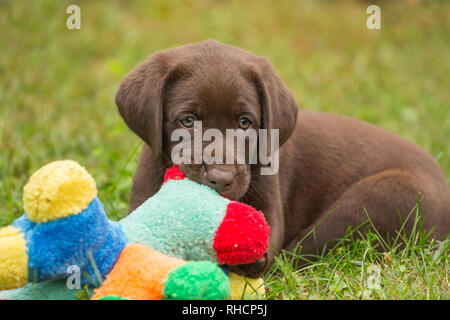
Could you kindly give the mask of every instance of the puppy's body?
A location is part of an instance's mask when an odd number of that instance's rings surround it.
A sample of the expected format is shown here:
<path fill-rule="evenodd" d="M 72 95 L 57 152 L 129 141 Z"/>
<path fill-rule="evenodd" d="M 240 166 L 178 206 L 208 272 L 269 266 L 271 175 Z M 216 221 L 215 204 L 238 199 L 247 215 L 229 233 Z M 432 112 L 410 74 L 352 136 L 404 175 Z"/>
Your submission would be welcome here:
<path fill-rule="evenodd" d="M 342 237 L 348 226 L 356 227 L 366 221 L 369 216 L 383 237 L 395 236 L 401 225 L 398 213 L 405 219 L 417 203 L 420 191 L 422 202 L 422 215 L 428 215 L 424 222 L 424 230 L 435 228 L 434 235 L 440 238 L 449 232 L 450 220 L 450 191 L 445 177 L 435 160 L 424 150 L 411 142 L 370 124 L 347 117 L 317 112 L 303 111 L 299 113 L 296 129 L 286 144 L 282 147 L 280 163 L 293 165 L 280 165 L 280 186 L 285 225 L 285 237 L 283 247 L 292 250 L 300 239 L 324 217 L 328 216 L 316 230 L 316 246 L 311 239 L 303 242 L 302 253 L 312 253 L 321 248 L 328 241 Z M 411 231 L 415 217 L 410 217 L 406 225 L 406 231 Z"/>
<path fill-rule="evenodd" d="M 280 129 L 280 162 L 278 175 L 261 176 L 259 165 L 181 165 L 181 169 L 193 180 L 210 185 L 226 196 L 246 202 L 263 212 L 271 228 L 270 248 L 265 258 L 255 264 L 234 268 L 239 272 L 252 276 L 258 275 L 268 267 L 281 249 L 294 250 L 301 239 L 302 255 L 314 254 L 332 240 L 342 237 L 349 226 L 357 227 L 369 218 L 383 237 L 394 236 L 416 204 L 420 191 L 422 215 L 428 215 L 424 221 L 424 230 L 434 230 L 433 236 L 442 237 L 449 232 L 450 190 L 444 175 L 432 157 L 418 146 L 372 125 L 346 117 L 298 110 L 292 95 L 275 73 L 268 61 L 241 49 L 211 41 L 207 41 L 157 53 L 141 64 L 124 80 L 116 96 L 116 102 L 127 124 L 147 143 L 144 147 L 134 179 L 130 203 L 131 211 L 160 189 L 165 169 L 172 164 L 170 155 L 174 145 L 170 140 L 171 133 L 180 126 L 180 120 L 187 113 L 203 121 L 204 128 L 216 128 L 224 132 L 226 128 L 235 128 L 237 120 L 243 114 L 249 117 L 255 129 Z M 406 232 L 412 231 L 414 216 L 406 224 Z M 314 228 L 315 236 L 304 237 Z"/>

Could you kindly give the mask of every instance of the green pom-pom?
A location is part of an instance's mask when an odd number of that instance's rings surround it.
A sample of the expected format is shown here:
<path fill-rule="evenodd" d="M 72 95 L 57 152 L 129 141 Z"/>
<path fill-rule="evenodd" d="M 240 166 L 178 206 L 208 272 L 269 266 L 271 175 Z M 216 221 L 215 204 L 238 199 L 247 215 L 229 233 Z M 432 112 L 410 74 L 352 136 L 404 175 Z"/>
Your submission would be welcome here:
<path fill-rule="evenodd" d="M 108 295 L 110 296 L 104 296 L 98 299 L 99 300 L 129 300 L 129 299 L 119 296 L 112 296 Z"/>
<path fill-rule="evenodd" d="M 230 294 L 230 288 L 228 279 L 224 272 L 214 263 L 206 261 L 192 261 L 175 268 L 169 274 L 165 282 L 163 293 L 166 299 L 173 300 L 213 300 L 226 299 Z"/>

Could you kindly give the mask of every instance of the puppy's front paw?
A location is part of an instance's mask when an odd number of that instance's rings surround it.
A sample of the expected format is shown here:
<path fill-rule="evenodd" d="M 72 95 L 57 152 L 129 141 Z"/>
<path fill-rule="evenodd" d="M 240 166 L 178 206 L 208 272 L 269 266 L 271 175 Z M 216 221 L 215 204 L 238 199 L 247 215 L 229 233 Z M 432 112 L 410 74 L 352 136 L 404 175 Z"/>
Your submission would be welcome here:
<path fill-rule="evenodd" d="M 232 266 L 228 266 L 230 270 L 231 271 L 237 274 L 251 278 L 258 278 L 262 276 L 269 266 L 269 261 L 267 253 L 265 253 L 263 257 L 252 263 L 248 264 L 238 265 Z"/>

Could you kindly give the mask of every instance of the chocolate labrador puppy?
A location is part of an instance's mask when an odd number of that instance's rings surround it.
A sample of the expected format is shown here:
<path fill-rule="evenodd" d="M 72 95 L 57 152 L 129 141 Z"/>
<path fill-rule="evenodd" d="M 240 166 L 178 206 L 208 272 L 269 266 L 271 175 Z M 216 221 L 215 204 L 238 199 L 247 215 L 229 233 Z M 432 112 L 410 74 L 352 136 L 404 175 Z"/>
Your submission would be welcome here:
<path fill-rule="evenodd" d="M 254 277 L 258 276 L 269 267 L 280 250 L 294 251 L 300 248 L 302 258 L 332 246 L 333 241 L 343 236 L 349 227 L 358 227 L 370 218 L 379 233 L 387 239 L 396 235 L 405 220 L 404 231 L 411 232 L 415 219 L 409 215 L 417 205 L 419 195 L 424 230 L 431 231 L 434 237 L 443 237 L 449 232 L 450 190 L 445 176 L 434 159 L 425 151 L 413 143 L 367 123 L 342 116 L 299 110 L 292 94 L 276 73 L 268 60 L 241 49 L 210 40 L 154 53 L 135 68 L 122 82 L 116 96 L 116 103 L 125 122 L 145 143 L 133 182 L 130 204 L 130 212 L 159 190 L 165 170 L 172 165 L 171 153 L 176 143 L 170 138 L 174 129 L 183 128 L 192 132 L 195 121 L 202 121 L 203 130 L 214 128 L 224 133 L 226 129 L 279 129 L 279 172 L 271 175 L 260 175 L 260 164 L 205 164 L 179 164 L 181 168 L 190 179 L 214 188 L 225 197 L 245 202 L 262 211 L 271 227 L 269 249 L 263 259 L 249 265 L 235 267 L 234 271 Z"/>

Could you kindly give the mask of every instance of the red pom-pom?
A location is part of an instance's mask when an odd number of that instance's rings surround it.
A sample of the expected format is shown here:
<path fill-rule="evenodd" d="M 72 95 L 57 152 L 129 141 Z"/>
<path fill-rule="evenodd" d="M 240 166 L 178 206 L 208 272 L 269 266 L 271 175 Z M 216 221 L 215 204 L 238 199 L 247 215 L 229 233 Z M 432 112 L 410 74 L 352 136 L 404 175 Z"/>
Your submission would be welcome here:
<path fill-rule="evenodd" d="M 164 177 L 164 181 L 163 183 L 167 182 L 169 180 L 181 180 L 187 177 L 185 175 L 176 165 L 173 165 L 171 168 L 167 169 Z"/>
<path fill-rule="evenodd" d="M 222 223 L 219 227 L 215 236 L 213 247 L 216 250 L 219 263 L 225 263 L 229 265 L 247 264 L 254 262 L 263 256 L 267 249 L 270 231 L 270 228 L 261 212 L 246 204 L 234 201 L 231 201 L 227 207 L 227 212 Z"/>

